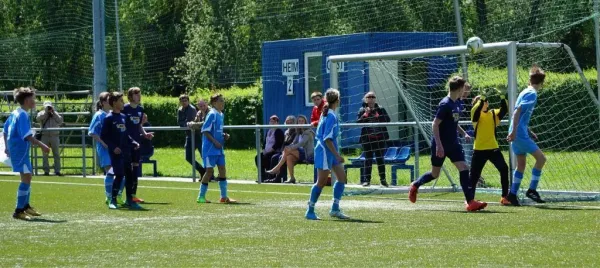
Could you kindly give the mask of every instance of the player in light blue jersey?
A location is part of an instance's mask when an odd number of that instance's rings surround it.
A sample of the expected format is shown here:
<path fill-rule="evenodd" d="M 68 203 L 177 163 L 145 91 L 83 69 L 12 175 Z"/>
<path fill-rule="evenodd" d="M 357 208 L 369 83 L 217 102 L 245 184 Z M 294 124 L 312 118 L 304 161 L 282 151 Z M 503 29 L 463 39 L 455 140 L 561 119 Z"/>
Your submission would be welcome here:
<path fill-rule="evenodd" d="M 5 123 L 4 131 L 5 131 L 7 150 L 5 152 L 10 158 L 13 172 L 20 172 L 21 181 L 18 188 L 17 197 L 17 204 L 13 217 L 17 219 L 26 220 L 31 220 L 31 216 L 42 216 L 30 204 L 32 172 L 33 171 L 29 154 L 31 143 L 35 144 L 41 148 L 44 154 L 48 154 L 50 149 L 46 145 L 35 138 L 31 129 L 31 124 L 27 112 L 31 109 L 35 109 L 35 94 L 33 89 L 26 87 L 16 88 L 14 92 L 15 101 L 19 103 L 20 107 L 13 111 Z"/>
<path fill-rule="evenodd" d="M 511 146 L 517 158 L 517 168 L 514 172 L 513 180 L 510 191 L 507 197 L 511 204 L 516 206 L 520 205 L 517 195 L 519 190 L 526 164 L 526 155 L 531 154 L 536 160 L 532 173 L 532 177 L 529 188 L 526 193 L 526 196 L 538 203 L 544 203 L 536 189 L 540 180 L 542 169 L 546 162 L 546 158 L 544 154 L 533 140 L 538 136 L 529 129 L 529 122 L 535 106 L 537 102 L 537 93 L 543 86 L 545 78 L 544 70 L 534 65 L 530 71 L 529 87 L 522 91 L 519 95 L 516 102 L 507 140 L 511 142 Z"/>
<path fill-rule="evenodd" d="M 220 203 L 236 203 L 237 201 L 229 198 L 227 195 L 227 186 L 224 147 L 225 141 L 229 139 L 229 135 L 223 131 L 224 121 L 224 97 L 220 94 L 211 95 L 210 101 L 212 108 L 206 116 L 204 123 L 201 129 L 203 135 L 202 152 L 203 161 L 206 172 L 202 178 L 197 203 L 211 203 L 206 198 L 206 193 L 208 189 L 208 184 L 214 173 L 214 167 L 218 167 L 218 181 L 221 193 Z"/>
<path fill-rule="evenodd" d="M 316 135 L 317 141 L 314 153 L 314 164 L 318 171 L 318 176 L 317 181 L 312 187 L 305 218 L 311 220 L 320 220 L 314 210 L 316 204 L 324 186 L 326 185 L 330 172 L 334 173 L 337 179 L 333 187 L 333 204 L 330 212 L 330 216 L 342 219 L 349 219 L 349 217 L 343 214 L 339 207 L 339 203 L 343 194 L 346 182 L 346 175 L 343 168 L 344 159 L 338 152 L 338 148 L 337 139 L 340 134 L 338 120 L 334 110 L 339 107 L 340 99 L 340 94 L 338 90 L 334 89 L 328 89 L 325 94 L 326 103 L 319 121 Z"/>

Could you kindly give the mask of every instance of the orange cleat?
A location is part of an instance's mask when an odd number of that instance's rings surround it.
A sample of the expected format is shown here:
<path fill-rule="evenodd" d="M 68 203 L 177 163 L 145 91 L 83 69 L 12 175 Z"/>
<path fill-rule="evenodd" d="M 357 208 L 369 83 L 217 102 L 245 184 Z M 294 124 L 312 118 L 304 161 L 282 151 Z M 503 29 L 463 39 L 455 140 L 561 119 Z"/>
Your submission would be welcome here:
<path fill-rule="evenodd" d="M 471 200 L 466 206 L 466 210 L 469 211 L 476 211 L 484 209 L 487 205 L 487 203 L 475 200 Z"/>
<path fill-rule="evenodd" d="M 508 206 L 512 204 L 511 203 L 506 197 L 502 197 L 500 201 L 500 204 L 504 206 Z"/>
<path fill-rule="evenodd" d="M 219 202 L 222 203 L 237 203 L 237 201 L 233 199 L 231 199 L 227 197 L 225 198 L 221 198 Z"/>
<path fill-rule="evenodd" d="M 144 203 L 145 201 L 143 199 L 136 197 L 132 197 L 132 201 L 136 203 Z"/>
<path fill-rule="evenodd" d="M 410 202 L 415 203 L 417 199 L 418 189 L 419 188 L 414 185 L 415 184 L 411 184 L 409 192 L 409 198 Z"/>

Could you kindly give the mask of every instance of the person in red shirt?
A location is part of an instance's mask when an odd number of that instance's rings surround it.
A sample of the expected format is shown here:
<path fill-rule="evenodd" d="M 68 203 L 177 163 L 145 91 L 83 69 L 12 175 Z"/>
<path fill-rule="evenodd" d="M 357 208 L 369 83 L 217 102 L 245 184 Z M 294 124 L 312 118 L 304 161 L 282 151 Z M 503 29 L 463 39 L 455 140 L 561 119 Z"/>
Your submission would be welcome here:
<path fill-rule="evenodd" d="M 311 115 L 310 119 L 310 123 L 313 127 L 317 127 L 319 122 L 322 111 L 324 106 L 326 102 L 323 98 L 323 94 L 320 92 L 313 92 L 311 95 L 311 99 L 314 105 Z"/>

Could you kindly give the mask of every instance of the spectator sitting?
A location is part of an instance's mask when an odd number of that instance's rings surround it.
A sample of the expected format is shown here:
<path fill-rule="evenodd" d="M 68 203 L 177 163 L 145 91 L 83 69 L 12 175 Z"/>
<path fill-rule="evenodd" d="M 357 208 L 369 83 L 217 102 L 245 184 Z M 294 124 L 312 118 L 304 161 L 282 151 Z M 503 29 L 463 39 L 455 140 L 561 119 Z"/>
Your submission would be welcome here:
<path fill-rule="evenodd" d="M 373 160 L 373 156 L 375 155 L 379 173 L 381 185 L 387 187 L 388 185 L 385 176 L 384 156 L 386 148 L 386 141 L 390 138 L 386 127 L 372 127 L 368 126 L 361 129 L 360 141 L 365 155 L 365 160 L 363 168 L 361 170 L 362 177 L 361 178 L 362 185 L 366 187 L 370 185 Z M 376 102 L 376 95 L 372 92 L 368 92 L 363 99 L 363 104 L 358 113 L 358 123 L 367 123 L 390 122 L 390 119 L 385 109 L 379 106 Z"/>
<path fill-rule="evenodd" d="M 258 157 L 261 157 L 261 165 L 260 170 L 263 178 L 267 178 L 266 170 L 270 169 L 271 158 L 276 154 L 280 153 L 284 140 L 284 133 L 282 129 L 277 128 L 273 128 L 268 130 L 265 137 L 263 150 L 260 155 L 255 156 L 255 163 L 258 168 Z M 275 115 L 270 117 L 269 125 L 279 125 L 279 118 Z"/>
<path fill-rule="evenodd" d="M 296 183 L 294 175 L 294 166 L 299 162 L 303 162 L 314 163 L 314 140 L 315 134 L 312 129 L 297 128 L 297 131 L 298 137 L 293 144 L 286 146 L 279 162 L 275 167 L 267 172 L 271 174 L 278 174 L 282 166 L 286 163 L 290 179 L 284 183 Z M 298 124 L 303 125 L 309 124 L 307 118 L 303 115 L 298 115 Z"/>
<path fill-rule="evenodd" d="M 44 109 L 38 113 L 36 118 L 42 128 L 41 133 L 41 142 L 51 147 L 54 161 L 54 167 L 55 175 L 62 176 L 61 170 L 60 155 L 60 146 L 59 131 L 48 131 L 43 129 L 50 128 L 57 128 L 61 127 L 63 123 L 63 119 L 59 113 L 54 109 L 51 101 L 45 101 L 43 104 Z M 49 175 L 49 167 L 48 154 L 43 154 L 43 163 L 44 175 L 47 176 Z"/>
<path fill-rule="evenodd" d="M 320 92 L 313 92 L 311 95 L 311 99 L 314 105 L 314 106 L 312 110 L 310 121 L 312 121 L 310 123 L 313 127 L 317 127 L 320 119 L 323 108 L 326 102 L 323 98 L 323 94 Z"/>
<path fill-rule="evenodd" d="M 284 135 L 284 142 L 283 147 L 291 145 L 296 140 L 297 136 L 297 130 L 294 128 L 289 127 L 285 132 Z M 285 121 L 285 125 L 293 125 L 297 124 L 297 120 L 295 116 L 291 115 L 290 115 L 288 116 L 287 116 Z"/>

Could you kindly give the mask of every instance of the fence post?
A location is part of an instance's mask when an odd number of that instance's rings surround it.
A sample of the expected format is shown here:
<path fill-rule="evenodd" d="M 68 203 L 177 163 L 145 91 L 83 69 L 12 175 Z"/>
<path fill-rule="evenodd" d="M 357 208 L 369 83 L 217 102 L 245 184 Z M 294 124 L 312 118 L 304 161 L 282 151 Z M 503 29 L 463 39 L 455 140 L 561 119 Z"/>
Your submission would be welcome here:
<path fill-rule="evenodd" d="M 261 155 L 260 136 L 260 129 L 257 127 L 255 130 L 255 144 L 257 155 L 257 166 L 258 176 L 258 180 L 257 180 L 259 184 L 262 183 L 262 159 Z"/>
<path fill-rule="evenodd" d="M 196 154 L 195 136 L 195 132 L 193 128 L 190 128 L 190 136 L 192 152 L 191 164 L 192 168 L 192 176 L 193 182 L 196 182 L 196 167 L 195 165 L 196 161 L 195 152 Z M 200 181 L 202 179 L 201 177 Z"/>
<path fill-rule="evenodd" d="M 85 179 L 86 176 L 86 147 L 85 134 L 85 130 L 83 127 L 81 130 L 82 154 L 82 174 Z"/>
<path fill-rule="evenodd" d="M 34 144 L 32 144 L 33 153 L 34 167 L 34 173 L 37 177 L 38 173 L 38 163 L 37 146 Z M 6 146 L 8 146 L 7 144 Z"/>

